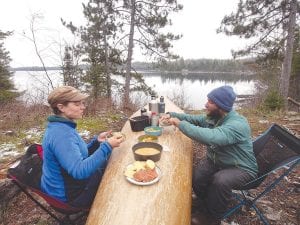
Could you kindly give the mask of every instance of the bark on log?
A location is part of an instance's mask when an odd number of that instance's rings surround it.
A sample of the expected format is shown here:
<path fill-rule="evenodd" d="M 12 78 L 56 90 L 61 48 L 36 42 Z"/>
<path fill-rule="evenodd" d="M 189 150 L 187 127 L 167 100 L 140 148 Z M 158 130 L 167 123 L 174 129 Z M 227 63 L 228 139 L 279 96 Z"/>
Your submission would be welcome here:
<path fill-rule="evenodd" d="M 126 135 L 126 141 L 118 148 L 114 149 L 108 165 L 106 169 L 92 207 L 87 220 L 86 225 L 164 225 L 187 225 L 191 223 L 192 177 L 192 140 L 176 129 L 164 130 L 158 141 L 165 149 L 156 165 L 160 168 L 162 174 L 161 178 L 157 183 L 147 186 L 141 186 L 129 183 L 124 176 L 124 168 L 134 161 L 132 146 L 137 143 L 138 136 L 145 134 L 143 131 L 133 133 L 128 120 L 121 131 Z M 168 99 L 165 99 L 166 107 L 166 111 L 179 112 L 184 112 Z M 137 116 L 141 113 L 137 111 L 133 116 Z"/>

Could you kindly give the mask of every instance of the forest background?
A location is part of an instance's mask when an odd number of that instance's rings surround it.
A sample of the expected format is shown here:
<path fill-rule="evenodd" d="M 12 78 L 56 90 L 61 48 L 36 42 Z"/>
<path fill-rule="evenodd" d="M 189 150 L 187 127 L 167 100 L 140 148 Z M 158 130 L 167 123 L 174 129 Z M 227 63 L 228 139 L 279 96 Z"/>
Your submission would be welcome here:
<path fill-rule="evenodd" d="M 87 91 L 93 98 L 104 97 L 110 98 L 112 87 L 117 88 L 122 93 L 124 106 L 130 106 L 130 93 L 137 91 L 142 91 L 149 94 L 153 94 L 153 90 L 145 84 L 142 75 L 136 72 L 141 63 L 133 63 L 133 53 L 138 45 L 142 53 L 151 59 L 144 68 L 154 68 L 166 71 L 215 71 L 219 70 L 226 71 L 247 72 L 258 74 L 268 88 L 260 94 L 265 97 L 262 101 L 273 101 L 272 109 L 287 109 L 288 96 L 299 102 L 299 73 L 300 69 L 299 42 L 299 2 L 295 0 L 281 1 L 241 1 L 236 11 L 229 15 L 225 15 L 217 32 L 253 41 L 245 49 L 233 51 L 233 60 L 203 59 L 184 59 L 172 52 L 172 42 L 180 39 L 181 35 L 169 33 L 165 28 L 173 25 L 169 15 L 180 11 L 185 7 L 174 0 L 143 1 L 133 0 L 119 1 L 91 0 L 82 4 L 83 14 L 87 22 L 85 26 L 78 26 L 70 21 L 61 20 L 62 24 L 66 27 L 78 42 L 62 44 L 61 62 L 58 66 L 62 71 L 65 85 L 70 85 Z M 12 72 L 10 66 L 9 50 L 4 48 L 4 41 L 7 36 L 13 35 L 13 31 L 1 31 L 0 35 L 1 79 L 0 102 L 6 103 L 19 95 L 13 91 L 13 85 L 11 80 Z M 27 37 L 31 40 L 48 81 L 49 91 L 55 88 L 47 72 L 47 66 L 38 42 L 36 35 L 39 30 L 40 15 L 33 14 L 30 22 L 31 32 Z M 117 74 L 124 77 L 125 83 L 120 83 L 112 78 L 112 74 Z"/>

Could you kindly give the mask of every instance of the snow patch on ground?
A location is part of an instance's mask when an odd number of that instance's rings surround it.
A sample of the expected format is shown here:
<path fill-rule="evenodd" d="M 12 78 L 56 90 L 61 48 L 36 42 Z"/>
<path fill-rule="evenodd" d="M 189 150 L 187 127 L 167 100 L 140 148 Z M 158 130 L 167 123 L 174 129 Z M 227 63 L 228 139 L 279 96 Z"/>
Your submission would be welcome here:
<path fill-rule="evenodd" d="M 10 157 L 14 157 L 20 154 L 17 150 L 17 148 L 15 144 L 9 143 L 3 143 L 5 144 L 0 144 L 0 159 L 8 158 Z"/>

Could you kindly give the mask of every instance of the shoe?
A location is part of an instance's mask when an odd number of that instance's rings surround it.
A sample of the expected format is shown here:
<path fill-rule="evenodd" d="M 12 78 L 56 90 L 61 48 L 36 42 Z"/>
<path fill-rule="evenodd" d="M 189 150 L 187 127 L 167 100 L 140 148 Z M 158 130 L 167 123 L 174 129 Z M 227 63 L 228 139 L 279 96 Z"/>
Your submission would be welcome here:
<path fill-rule="evenodd" d="M 207 213 L 208 211 L 206 205 L 205 200 L 201 199 L 202 198 L 192 197 L 192 213 L 200 212 Z"/>
<path fill-rule="evenodd" d="M 196 218 L 192 218 L 191 221 L 191 225 L 221 225 L 221 221 L 217 220 L 218 221 L 208 221 L 205 219 L 201 220 L 203 219 Z"/>
<path fill-rule="evenodd" d="M 196 213 L 192 213 L 191 220 L 191 225 L 206 225 L 206 217 L 203 213 L 199 212 L 194 212 Z"/>
<path fill-rule="evenodd" d="M 221 220 L 219 219 L 217 219 L 208 214 L 200 212 L 195 212 L 197 213 L 193 213 L 191 217 L 191 225 L 221 225 Z"/>
<path fill-rule="evenodd" d="M 210 225 L 221 225 L 221 219 L 215 217 L 210 214 L 207 214 L 207 224 Z"/>

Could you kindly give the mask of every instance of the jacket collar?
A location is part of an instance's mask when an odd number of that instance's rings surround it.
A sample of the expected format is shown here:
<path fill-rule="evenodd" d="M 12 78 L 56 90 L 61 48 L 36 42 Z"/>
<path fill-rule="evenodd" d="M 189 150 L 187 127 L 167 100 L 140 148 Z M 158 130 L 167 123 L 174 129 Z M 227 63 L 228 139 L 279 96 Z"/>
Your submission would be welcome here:
<path fill-rule="evenodd" d="M 47 122 L 58 122 L 65 123 L 72 127 L 76 128 L 77 124 L 73 121 L 68 119 L 67 118 L 56 115 L 53 115 L 49 116 L 47 120 L 49 121 Z"/>

